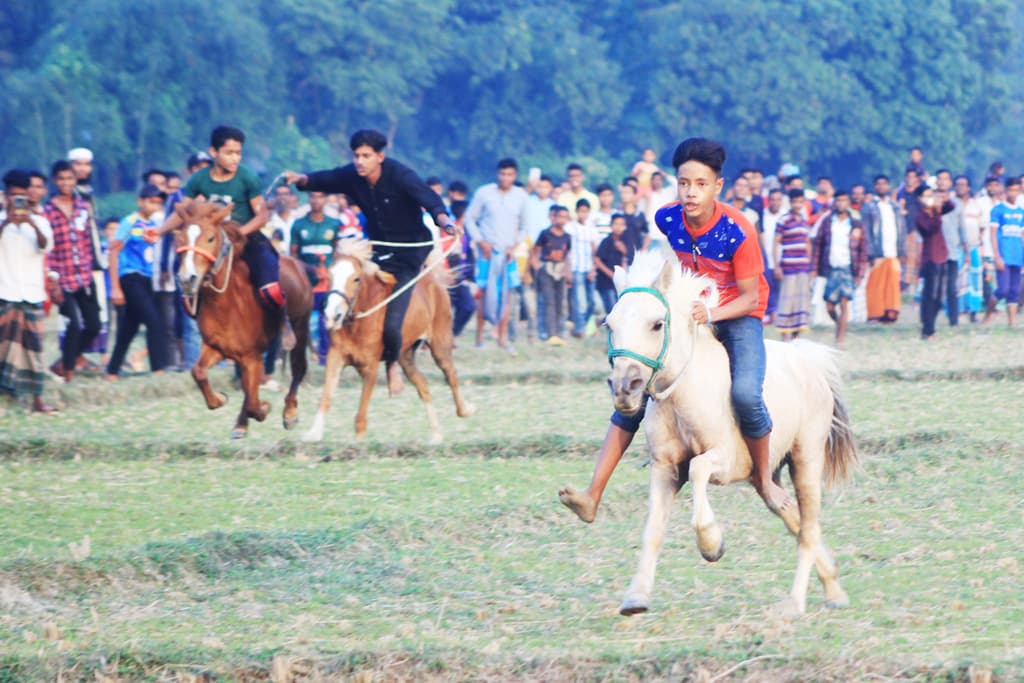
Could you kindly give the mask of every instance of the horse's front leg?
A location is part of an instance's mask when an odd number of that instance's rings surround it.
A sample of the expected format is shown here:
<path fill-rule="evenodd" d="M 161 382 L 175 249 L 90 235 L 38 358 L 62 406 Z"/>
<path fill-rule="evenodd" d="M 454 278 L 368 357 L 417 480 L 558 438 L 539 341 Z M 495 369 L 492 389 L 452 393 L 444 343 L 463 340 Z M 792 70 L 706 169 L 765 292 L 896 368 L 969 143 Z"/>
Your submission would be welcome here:
<path fill-rule="evenodd" d="M 722 453 L 720 449 L 713 448 L 692 458 L 689 465 L 689 478 L 693 492 L 693 510 L 692 525 L 696 533 L 699 550 L 704 559 L 710 562 L 715 562 L 724 554 L 724 537 L 710 504 L 708 496 L 708 486 L 711 476 L 722 468 Z"/>
<path fill-rule="evenodd" d="M 661 548 L 665 530 L 670 514 L 675 495 L 680 487 L 677 466 L 665 461 L 655 460 L 652 464 L 651 471 L 648 515 L 643 536 L 642 548 L 637 570 L 620 607 L 620 614 L 627 616 L 648 611 L 653 585 L 657 558 Z"/>
<path fill-rule="evenodd" d="M 325 419 L 330 407 L 332 399 L 340 380 L 340 375 L 344 365 L 342 354 L 332 346 L 328 351 L 325 366 L 325 380 L 318 408 L 311 427 L 303 437 L 303 441 L 310 442 L 318 442 L 323 440 Z"/>
<path fill-rule="evenodd" d="M 259 386 L 262 375 L 262 356 L 258 352 L 247 356 L 239 363 L 241 367 L 241 384 L 244 395 L 243 404 L 236 423 L 236 427 L 232 432 L 232 438 L 238 439 L 247 436 L 249 417 L 261 422 L 267 417 L 271 409 L 270 403 L 259 400 Z"/>
<path fill-rule="evenodd" d="M 368 420 L 367 421 L 368 408 L 379 370 L 379 360 L 374 359 L 364 365 L 356 367 L 362 382 L 360 401 L 355 419 L 355 433 L 357 441 L 363 441 L 367 430 Z"/>
<path fill-rule="evenodd" d="M 203 396 L 209 409 L 213 410 L 222 407 L 227 401 L 227 395 L 221 392 L 213 392 L 208 379 L 208 369 L 223 358 L 223 354 L 207 344 L 203 343 L 197 360 L 191 371 L 192 376 Z"/>

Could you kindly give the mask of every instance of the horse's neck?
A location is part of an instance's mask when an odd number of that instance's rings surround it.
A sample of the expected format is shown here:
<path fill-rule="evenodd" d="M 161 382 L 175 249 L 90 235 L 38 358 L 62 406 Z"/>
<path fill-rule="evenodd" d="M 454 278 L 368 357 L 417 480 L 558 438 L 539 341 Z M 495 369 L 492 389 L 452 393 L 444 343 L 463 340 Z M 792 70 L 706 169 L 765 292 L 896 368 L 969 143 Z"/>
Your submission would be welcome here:
<path fill-rule="evenodd" d="M 383 284 L 375 275 L 363 275 L 363 285 L 359 290 L 353 308 L 357 316 L 379 304 L 394 292 L 394 285 Z M 354 321 L 354 326 L 369 325 L 379 317 L 384 315 L 387 307 L 383 306 L 366 317 L 357 317 Z"/>
<path fill-rule="evenodd" d="M 232 251 L 230 267 L 227 259 L 222 263 L 218 271 L 200 291 L 203 302 L 208 309 L 218 310 L 233 303 L 246 296 L 256 297 L 251 281 L 249 269 L 240 257 L 241 247 L 235 245 Z M 229 276 L 226 288 L 223 280 L 224 276 Z M 216 291 L 223 288 L 223 292 Z"/>

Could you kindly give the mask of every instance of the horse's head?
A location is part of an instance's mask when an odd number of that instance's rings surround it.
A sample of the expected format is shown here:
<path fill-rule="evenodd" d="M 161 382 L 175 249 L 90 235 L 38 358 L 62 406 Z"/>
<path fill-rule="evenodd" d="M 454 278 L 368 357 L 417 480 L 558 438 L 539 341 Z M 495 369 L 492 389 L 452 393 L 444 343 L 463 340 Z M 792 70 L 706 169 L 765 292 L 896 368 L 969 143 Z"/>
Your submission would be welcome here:
<path fill-rule="evenodd" d="M 221 258 L 222 252 L 230 246 L 228 234 L 222 224 L 231 214 L 232 205 L 225 206 L 200 199 L 196 199 L 184 206 L 180 205 L 176 211 L 181 219 L 184 227 L 178 232 L 176 239 L 176 251 L 183 255 L 178 275 L 184 297 L 195 297 L 205 279 L 210 276 L 212 267 Z"/>
<path fill-rule="evenodd" d="M 696 323 L 690 315 L 691 304 L 710 288 L 715 291 L 708 279 L 682 272 L 676 259 L 664 260 L 658 255 L 639 255 L 628 272 L 619 267 L 615 268 L 614 281 L 620 298 L 605 320 L 608 330 L 608 354 L 612 369 L 608 380 L 616 410 L 624 414 L 634 414 L 643 407 L 645 393 L 655 393 L 659 380 L 662 388 L 670 384 L 686 364 L 691 353 Z"/>
<path fill-rule="evenodd" d="M 329 272 L 331 284 L 324 306 L 323 313 L 327 328 L 332 331 L 341 328 L 356 312 L 354 308 L 362 290 L 369 278 L 373 278 L 383 284 L 395 284 L 394 276 L 383 271 L 371 260 L 372 248 L 367 240 L 345 240 L 339 248 Z"/>

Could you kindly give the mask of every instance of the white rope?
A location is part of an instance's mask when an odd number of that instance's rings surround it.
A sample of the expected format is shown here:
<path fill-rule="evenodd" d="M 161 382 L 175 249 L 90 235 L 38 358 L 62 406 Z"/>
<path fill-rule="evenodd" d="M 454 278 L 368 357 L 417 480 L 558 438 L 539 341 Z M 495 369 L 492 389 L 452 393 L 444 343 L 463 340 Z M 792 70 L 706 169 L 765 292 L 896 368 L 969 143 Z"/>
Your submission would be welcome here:
<path fill-rule="evenodd" d="M 210 279 L 209 286 L 215 293 L 220 294 L 224 292 L 230 284 L 230 280 L 233 264 L 233 243 L 231 243 L 228 252 L 228 263 L 226 276 L 223 282 L 223 286 L 219 289 L 213 284 L 214 278 Z M 225 234 L 224 239 L 229 239 Z"/>
<path fill-rule="evenodd" d="M 374 246 L 393 247 L 404 247 L 411 248 L 429 246 L 434 246 L 434 240 L 410 243 L 408 242 L 393 242 L 370 240 L 369 243 Z"/>
<path fill-rule="evenodd" d="M 434 263 L 423 269 L 412 279 L 385 299 L 366 310 L 354 315 L 354 319 L 362 319 L 374 313 L 395 299 L 411 287 L 438 265 L 446 260 L 448 255 L 454 250 L 456 246 L 461 246 L 461 235 L 457 234 L 451 245 L 441 255 Z M 402 243 L 402 246 L 413 246 L 410 244 Z M 378 242 L 371 242 L 371 244 L 382 244 Z M 433 245 L 433 241 L 426 243 Z"/>

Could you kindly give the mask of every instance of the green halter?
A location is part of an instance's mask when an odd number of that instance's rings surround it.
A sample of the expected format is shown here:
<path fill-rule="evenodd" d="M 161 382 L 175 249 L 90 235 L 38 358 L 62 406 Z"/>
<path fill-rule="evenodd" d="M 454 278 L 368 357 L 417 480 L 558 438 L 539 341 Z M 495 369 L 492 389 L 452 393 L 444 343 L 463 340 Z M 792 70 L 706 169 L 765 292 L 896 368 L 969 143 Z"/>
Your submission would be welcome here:
<path fill-rule="evenodd" d="M 647 293 L 657 298 L 665 308 L 662 346 L 657 358 L 653 359 L 627 349 L 613 347 L 610 328 L 608 332 L 608 357 L 610 365 L 615 357 L 626 357 L 637 361 L 651 368 L 651 375 L 644 390 L 649 392 L 657 374 L 664 366 L 664 361 L 670 342 L 670 329 L 671 317 L 670 306 L 662 293 L 651 287 L 631 287 L 625 289 L 619 294 L 619 298 L 629 293 Z"/>

